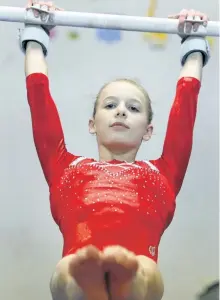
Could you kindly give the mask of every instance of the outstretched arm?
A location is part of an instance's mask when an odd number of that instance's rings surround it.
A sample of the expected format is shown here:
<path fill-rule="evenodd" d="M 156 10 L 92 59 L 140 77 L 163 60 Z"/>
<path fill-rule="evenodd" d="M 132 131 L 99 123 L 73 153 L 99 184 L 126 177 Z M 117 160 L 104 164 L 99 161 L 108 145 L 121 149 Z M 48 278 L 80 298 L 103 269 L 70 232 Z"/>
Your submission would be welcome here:
<path fill-rule="evenodd" d="M 196 53 L 189 56 L 186 63 L 181 72 L 181 75 L 177 84 L 176 95 L 170 112 L 163 150 L 161 157 L 157 160 L 153 162 L 171 183 L 175 194 L 177 195 L 182 185 L 190 157 L 193 143 L 193 132 L 196 115 L 198 97 L 200 86 L 200 80 L 202 72 L 202 57 L 200 53 Z"/>
<path fill-rule="evenodd" d="M 201 84 L 200 82 L 202 77 L 203 63 L 203 55 L 199 52 L 194 52 L 188 56 L 182 69 L 180 75 L 177 85 L 175 98 L 170 112 L 165 140 L 161 157 L 159 159 L 152 162 L 169 181 L 176 196 L 178 194 L 181 188 L 188 165 L 191 154 L 193 142 L 193 133 L 197 109 L 198 96 Z"/>
<path fill-rule="evenodd" d="M 35 42 L 28 42 L 26 50 L 25 65 L 27 95 L 31 113 L 33 133 L 34 140 L 38 156 L 46 179 L 49 185 L 51 185 L 53 180 L 56 176 L 59 176 L 65 166 L 73 159 L 73 155 L 68 153 L 65 145 L 63 132 L 58 112 L 55 104 L 51 96 L 49 88 L 49 81 L 47 75 L 47 66 L 41 46 Z"/>

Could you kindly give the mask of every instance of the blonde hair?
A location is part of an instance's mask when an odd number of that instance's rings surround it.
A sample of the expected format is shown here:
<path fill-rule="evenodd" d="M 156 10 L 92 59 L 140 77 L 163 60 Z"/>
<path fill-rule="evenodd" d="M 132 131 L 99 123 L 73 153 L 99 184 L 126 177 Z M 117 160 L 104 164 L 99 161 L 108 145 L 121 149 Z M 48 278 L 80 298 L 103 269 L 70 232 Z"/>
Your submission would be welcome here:
<path fill-rule="evenodd" d="M 147 92 L 141 84 L 140 85 L 137 81 L 130 79 L 124 78 L 120 78 L 106 83 L 102 86 L 97 95 L 96 98 L 94 105 L 93 112 L 93 118 L 95 118 L 96 113 L 97 109 L 97 105 L 101 94 L 104 89 L 110 84 L 114 82 L 126 82 L 131 84 L 137 87 L 143 94 L 145 98 L 147 103 L 148 115 L 148 123 L 150 124 L 152 121 L 153 117 L 153 113 L 151 100 Z"/>

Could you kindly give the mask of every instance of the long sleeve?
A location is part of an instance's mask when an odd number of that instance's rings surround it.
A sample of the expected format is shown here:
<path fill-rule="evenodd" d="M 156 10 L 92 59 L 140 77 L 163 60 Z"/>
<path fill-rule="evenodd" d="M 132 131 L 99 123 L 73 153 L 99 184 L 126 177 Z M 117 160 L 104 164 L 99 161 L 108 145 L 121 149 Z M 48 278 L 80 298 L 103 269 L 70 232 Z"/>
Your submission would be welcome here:
<path fill-rule="evenodd" d="M 191 154 L 193 142 L 193 133 L 197 109 L 198 96 L 200 88 L 200 81 L 191 77 L 185 77 L 178 80 L 175 99 L 170 112 L 165 140 L 161 157 L 157 160 L 151 161 L 169 181 L 176 196 L 178 194 L 181 188 L 188 165 Z"/>
<path fill-rule="evenodd" d="M 34 141 L 38 156 L 46 179 L 49 186 L 52 184 L 54 178 L 60 174 L 65 166 L 73 160 L 74 156 L 67 152 L 64 140 L 64 136 L 58 112 L 49 90 L 49 82 L 46 75 L 39 73 L 34 73 L 36 74 L 29 75 L 26 80 L 28 102 L 30 107 Z"/>

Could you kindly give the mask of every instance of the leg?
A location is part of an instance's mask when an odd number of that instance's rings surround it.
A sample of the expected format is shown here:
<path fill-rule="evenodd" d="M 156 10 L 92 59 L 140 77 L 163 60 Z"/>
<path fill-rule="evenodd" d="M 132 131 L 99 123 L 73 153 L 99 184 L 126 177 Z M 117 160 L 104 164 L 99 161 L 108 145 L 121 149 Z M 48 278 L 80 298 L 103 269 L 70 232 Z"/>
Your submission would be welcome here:
<path fill-rule="evenodd" d="M 163 296 L 164 290 L 164 286 L 161 274 L 157 265 L 153 260 L 145 256 L 137 256 L 138 264 L 139 262 L 139 267 L 135 277 L 133 279 L 131 286 L 131 293 L 129 297 L 129 300 L 161 300 Z"/>
<path fill-rule="evenodd" d="M 51 280 L 51 292 L 53 300 L 108 300 L 104 277 L 104 273 L 102 268 L 101 253 L 99 250 L 92 246 L 88 246 L 78 251 L 74 254 L 66 257 L 61 260 L 58 264 L 55 272 Z"/>
<path fill-rule="evenodd" d="M 163 293 L 163 282 L 159 271 L 156 263 L 152 260 L 147 257 L 143 256 L 135 256 L 135 254 L 131 252 L 126 249 L 119 246 L 109 246 L 104 251 L 104 271 L 109 272 L 110 284 L 110 293 L 112 297 L 112 300 L 161 300 Z"/>

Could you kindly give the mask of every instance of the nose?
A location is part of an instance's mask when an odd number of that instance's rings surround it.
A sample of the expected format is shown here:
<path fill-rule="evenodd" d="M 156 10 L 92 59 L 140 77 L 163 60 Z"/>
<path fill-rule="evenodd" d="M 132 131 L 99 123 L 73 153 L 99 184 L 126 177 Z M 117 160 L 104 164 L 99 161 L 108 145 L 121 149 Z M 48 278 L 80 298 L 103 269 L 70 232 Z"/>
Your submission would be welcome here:
<path fill-rule="evenodd" d="M 116 117 L 120 117 L 125 118 L 127 117 L 126 109 L 124 107 L 120 106 L 119 108 L 118 106 L 116 113 Z"/>

